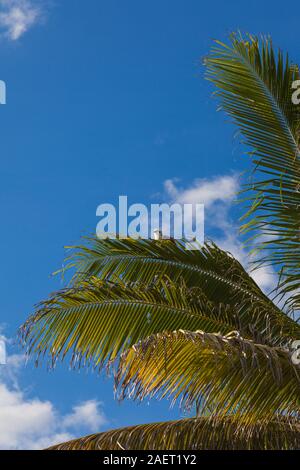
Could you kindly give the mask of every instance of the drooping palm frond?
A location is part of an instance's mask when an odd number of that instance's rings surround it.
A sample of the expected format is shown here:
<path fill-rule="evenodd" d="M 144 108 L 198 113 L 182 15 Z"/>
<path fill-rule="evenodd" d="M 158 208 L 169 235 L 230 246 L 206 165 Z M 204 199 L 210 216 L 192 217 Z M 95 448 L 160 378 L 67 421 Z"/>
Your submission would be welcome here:
<path fill-rule="evenodd" d="M 49 450 L 167 450 L 217 450 L 221 449 L 228 450 L 274 450 L 300 449 L 300 435 L 299 422 L 282 417 L 271 420 L 265 425 L 257 421 L 253 427 L 244 429 L 241 421 L 238 431 L 236 427 L 236 420 L 234 416 L 213 419 L 206 417 L 185 419 L 174 421 L 134 426 L 91 435 L 51 447 Z"/>
<path fill-rule="evenodd" d="M 152 334 L 169 329 L 185 328 L 195 330 L 201 328 L 207 331 L 220 331 L 226 334 L 239 325 L 238 315 L 225 305 L 214 305 L 199 291 L 196 295 L 183 285 L 179 286 L 167 280 L 161 279 L 150 285 L 136 283 L 128 284 L 103 281 L 94 277 L 80 283 L 81 286 L 60 291 L 38 306 L 36 313 L 29 318 L 20 331 L 22 339 L 28 346 L 28 353 L 38 357 L 47 354 L 53 366 L 58 358 L 62 359 L 72 351 L 72 365 L 77 366 L 90 364 L 100 367 L 107 361 L 112 361 L 129 347 Z"/>
<path fill-rule="evenodd" d="M 233 296 L 229 297 L 227 303 L 218 302 L 218 288 L 222 281 L 227 288 L 232 288 L 229 272 L 224 280 L 218 275 L 214 279 L 209 270 L 208 280 L 202 275 L 202 281 L 197 288 L 187 288 L 183 281 L 175 283 L 169 279 L 157 275 L 149 285 L 137 282 L 125 283 L 120 279 L 114 283 L 94 277 L 56 293 L 38 306 L 36 311 L 26 322 L 21 329 L 21 335 L 28 348 L 28 353 L 37 357 L 46 355 L 53 366 L 58 358 L 63 359 L 68 353 L 72 353 L 72 365 L 77 366 L 89 363 L 100 367 L 107 361 L 111 361 L 131 346 L 153 334 L 181 329 L 226 333 L 236 329 L 245 337 L 260 342 L 272 345 L 282 344 L 287 345 L 291 340 L 300 338 L 300 326 L 277 308 L 261 293 L 259 297 L 245 295 L 244 288 L 233 287 L 236 298 L 235 302 L 229 303 Z M 257 295 L 261 292 L 252 281 Z"/>
<path fill-rule="evenodd" d="M 251 328 L 253 339 L 267 341 L 272 337 L 273 345 L 276 337 L 279 342 L 287 342 L 292 338 L 298 339 L 300 331 L 300 326 L 288 318 L 261 290 L 239 262 L 228 253 L 220 249 L 213 243 L 208 243 L 196 250 L 186 250 L 184 240 L 156 240 L 112 239 L 102 240 L 95 237 L 86 239 L 86 243 L 76 247 L 72 247 L 72 253 L 68 260 L 67 268 L 76 268 L 72 282 L 78 286 L 82 280 L 94 275 L 103 280 L 113 280 L 120 279 L 124 281 L 148 283 L 159 277 L 166 275 L 170 277 L 174 283 L 183 280 L 187 286 L 199 287 L 205 296 L 216 305 L 225 304 L 232 307 L 236 313 L 239 320 L 238 328 L 243 336 L 247 336 Z"/>
<path fill-rule="evenodd" d="M 232 35 L 230 45 L 226 45 L 218 41 L 205 61 L 207 68 L 207 77 L 217 88 L 217 95 L 225 112 L 231 116 L 240 129 L 245 143 L 251 150 L 251 155 L 254 166 L 254 175 L 250 184 L 246 186 L 247 197 L 250 207 L 245 216 L 248 220 L 242 228 L 246 232 L 253 232 L 255 236 L 251 243 L 260 254 L 259 263 L 273 263 L 284 276 L 278 292 L 291 294 L 290 303 L 294 308 L 300 307 L 300 173 L 300 107 L 292 103 L 292 82 L 300 78 L 299 68 L 290 62 L 288 56 L 284 56 L 281 51 L 275 52 L 271 40 L 267 38 L 258 39 L 251 36 L 244 38 L 238 35 Z"/>
<path fill-rule="evenodd" d="M 147 397 L 170 398 L 174 401 L 179 399 L 183 407 L 189 409 L 195 405 L 201 414 L 210 412 L 212 416 L 221 416 L 234 413 L 236 418 L 241 418 L 242 426 L 252 426 L 257 421 L 266 422 L 276 415 L 300 416 L 300 367 L 292 363 L 289 352 L 282 349 L 254 343 L 253 341 L 242 338 L 236 331 L 225 335 L 195 331 L 195 332 L 179 330 L 171 332 L 162 332 L 136 344 L 123 354 L 117 368 L 116 385 L 122 398 L 127 395 L 140 401 Z"/>
<path fill-rule="evenodd" d="M 299 325 L 284 315 L 278 315 L 280 322 L 276 323 L 276 309 L 273 313 L 275 330 L 268 326 L 270 318 L 264 316 L 255 318 L 256 310 L 247 312 L 244 316 L 232 306 L 224 304 L 213 304 L 199 288 L 188 288 L 182 283 L 175 284 L 165 277 L 157 279 L 149 285 L 138 283 L 125 284 L 120 281 L 115 283 L 92 277 L 73 288 L 62 290 L 40 305 L 37 311 L 25 324 L 22 329 L 23 340 L 28 346 L 28 353 L 37 357 L 46 356 L 52 367 L 70 353 L 72 367 L 91 366 L 100 369 L 105 365 L 115 371 L 117 382 L 126 395 L 129 386 L 135 384 L 138 398 L 151 395 L 171 396 L 175 399 L 182 398 L 182 403 L 189 408 L 195 405 L 199 408 L 205 399 L 205 409 L 213 407 L 221 414 L 239 410 L 245 416 L 249 414 L 248 422 L 264 413 L 268 419 L 276 413 L 292 414 L 298 411 L 299 390 L 298 369 L 294 367 L 287 353 L 273 346 L 272 342 L 277 343 L 282 331 L 291 332 L 291 325 L 299 329 Z M 268 335 L 262 343 L 253 343 L 253 326 L 258 325 L 268 331 Z M 247 338 L 238 338 L 237 330 L 246 332 Z M 256 396 L 265 393 L 265 399 L 259 401 Z M 270 395 L 277 397 L 270 405 Z M 160 339 L 156 344 L 152 338 Z"/>

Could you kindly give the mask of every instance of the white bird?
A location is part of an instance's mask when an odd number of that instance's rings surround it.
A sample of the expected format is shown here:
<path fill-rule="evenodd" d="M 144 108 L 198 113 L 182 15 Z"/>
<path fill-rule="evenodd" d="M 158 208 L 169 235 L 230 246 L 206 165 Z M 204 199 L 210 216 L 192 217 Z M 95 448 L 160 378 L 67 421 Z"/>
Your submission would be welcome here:
<path fill-rule="evenodd" d="M 159 229 L 154 229 L 153 232 L 154 240 L 159 240 L 163 239 L 163 235 L 161 230 Z"/>

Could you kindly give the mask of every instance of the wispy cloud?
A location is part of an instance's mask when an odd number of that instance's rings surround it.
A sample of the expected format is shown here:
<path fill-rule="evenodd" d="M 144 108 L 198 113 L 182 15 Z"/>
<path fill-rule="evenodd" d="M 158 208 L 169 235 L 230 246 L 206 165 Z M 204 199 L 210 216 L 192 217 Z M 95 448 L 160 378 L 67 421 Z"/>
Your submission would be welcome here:
<path fill-rule="evenodd" d="M 205 206 L 205 232 L 207 238 L 212 238 L 219 247 L 231 253 L 250 273 L 259 286 L 266 292 L 270 292 L 276 285 L 276 278 L 274 270 L 270 267 L 263 267 L 251 272 L 251 261 L 253 261 L 239 236 L 239 231 L 236 223 L 232 220 L 231 211 L 238 192 L 240 187 L 238 175 L 233 174 L 229 175 L 222 175 L 204 179 L 196 179 L 187 187 L 180 187 L 177 179 L 169 179 L 164 182 L 164 187 L 167 198 L 173 202 L 182 204 L 187 203 L 203 203 Z"/>
<path fill-rule="evenodd" d="M 13 41 L 17 40 L 32 27 L 39 22 L 42 16 L 42 8 L 40 2 L 32 0 L 0 0 L 0 29 L 5 37 Z"/>
<path fill-rule="evenodd" d="M 20 355 L 13 355 L 8 357 L 7 365 L 0 367 L 0 449 L 41 449 L 73 438 L 77 435 L 99 431 L 107 421 L 102 407 L 102 403 L 96 400 L 87 400 L 72 407 L 69 413 L 65 414 L 60 413 L 52 402 L 48 400 L 42 400 L 37 397 L 30 397 L 20 388 L 18 378 L 21 369 L 24 365 L 24 357 Z"/>

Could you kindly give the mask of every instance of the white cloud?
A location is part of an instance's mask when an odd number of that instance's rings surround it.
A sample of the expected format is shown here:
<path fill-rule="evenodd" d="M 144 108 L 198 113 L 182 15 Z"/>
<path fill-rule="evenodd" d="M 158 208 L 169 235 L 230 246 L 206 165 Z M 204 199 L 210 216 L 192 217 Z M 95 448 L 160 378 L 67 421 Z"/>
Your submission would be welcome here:
<path fill-rule="evenodd" d="M 206 237 L 212 238 L 219 247 L 229 252 L 249 271 L 252 265 L 250 256 L 239 237 L 239 231 L 237 226 L 231 218 L 230 212 L 239 190 L 239 177 L 235 174 L 227 175 L 215 176 L 209 179 L 196 179 L 188 188 L 178 187 L 178 179 L 169 179 L 164 182 L 164 188 L 167 196 L 172 203 L 178 203 L 182 204 L 186 203 L 199 204 L 203 203 L 205 206 L 205 227 Z M 265 292 L 270 292 L 276 286 L 276 276 L 272 267 L 263 267 L 250 272 L 253 278 Z M 214 236 L 210 236 L 213 232 Z"/>
<path fill-rule="evenodd" d="M 94 400 L 88 400 L 78 405 L 73 407 L 72 413 L 65 416 L 63 420 L 63 428 L 74 428 L 76 429 L 83 426 L 89 428 L 90 432 L 95 432 L 107 422 L 105 417 L 103 413 L 99 409 L 100 403 Z"/>
<path fill-rule="evenodd" d="M 194 203 L 204 203 L 207 209 L 217 202 L 224 204 L 231 203 L 235 197 L 239 188 L 239 184 L 237 175 L 226 175 L 224 176 L 217 176 L 210 179 L 196 179 L 190 187 L 186 189 L 176 187 L 176 180 L 166 180 L 164 184 L 165 189 L 169 196 L 177 202 L 183 204 Z"/>
<path fill-rule="evenodd" d="M 5 36 L 9 39 L 13 41 L 17 40 L 41 19 L 42 13 L 41 6 L 36 1 L 30 0 L 0 0 L 0 28 Z"/>
<path fill-rule="evenodd" d="M 0 449 L 41 449 L 73 438 L 77 435 L 84 434 L 101 430 L 101 428 L 107 421 L 102 409 L 102 404 L 96 400 L 89 400 L 73 406 L 69 414 L 62 414 L 57 410 L 52 402 L 47 400 L 41 400 L 37 397 L 29 398 L 25 392 L 20 389 L 17 378 L 21 367 L 24 366 L 24 357 L 20 355 L 14 355 L 8 357 L 7 365 L 0 368 Z"/>

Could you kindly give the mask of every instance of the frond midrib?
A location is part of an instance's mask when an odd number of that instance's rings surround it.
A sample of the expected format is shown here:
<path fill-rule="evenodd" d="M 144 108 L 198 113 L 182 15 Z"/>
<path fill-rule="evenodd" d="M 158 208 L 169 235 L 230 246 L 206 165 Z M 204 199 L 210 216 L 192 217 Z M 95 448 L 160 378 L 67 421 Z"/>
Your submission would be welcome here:
<path fill-rule="evenodd" d="M 300 150 L 298 146 L 292 131 L 289 124 L 287 117 L 277 101 L 276 97 L 273 94 L 265 82 L 260 76 L 257 71 L 255 67 L 251 62 L 246 60 L 246 58 L 235 49 L 232 49 L 237 57 L 247 66 L 249 67 L 257 80 L 262 86 L 264 89 L 271 102 L 271 105 L 275 113 L 280 115 L 285 125 L 285 131 L 287 131 L 289 136 L 289 141 L 291 141 L 295 151 L 295 157 L 300 157 Z M 281 121 L 279 116 L 278 119 Z"/>
<path fill-rule="evenodd" d="M 121 255 L 108 255 L 102 258 L 100 264 L 106 263 L 104 261 L 115 260 L 125 260 L 129 259 L 133 261 L 136 260 L 141 261 L 147 263 L 158 263 L 167 264 L 171 266 L 175 266 L 179 268 L 187 269 L 200 274 L 206 275 L 229 286 L 234 288 L 241 292 L 245 293 L 254 300 L 261 301 L 261 297 L 257 296 L 252 292 L 242 287 L 236 283 L 228 280 L 218 274 L 216 274 L 212 271 L 206 270 L 194 264 L 185 263 L 181 261 L 177 261 L 167 260 L 163 258 L 153 257 L 147 257 L 140 255 L 123 254 Z"/>
<path fill-rule="evenodd" d="M 90 307 L 100 307 L 108 305 L 116 306 L 121 305 L 135 306 L 142 305 L 146 307 L 155 308 L 159 308 L 170 311 L 170 312 L 179 313 L 195 319 L 199 318 L 205 318 L 210 321 L 210 322 L 222 327 L 226 326 L 230 327 L 234 327 L 233 323 L 221 321 L 214 317 L 203 314 L 201 310 L 197 311 L 187 308 L 169 305 L 165 303 L 159 302 L 152 302 L 141 300 L 133 299 L 135 300 L 127 299 L 114 299 L 110 300 L 106 300 L 97 302 L 85 302 L 79 305 L 75 305 L 71 307 L 63 308 L 58 308 L 54 307 L 52 311 L 42 313 L 40 317 L 37 316 L 37 321 L 48 315 L 58 314 L 62 311 L 65 313 L 70 314 L 78 312 L 78 310 L 87 309 Z M 34 324 L 35 316 L 31 319 L 33 320 L 32 324 Z"/>

